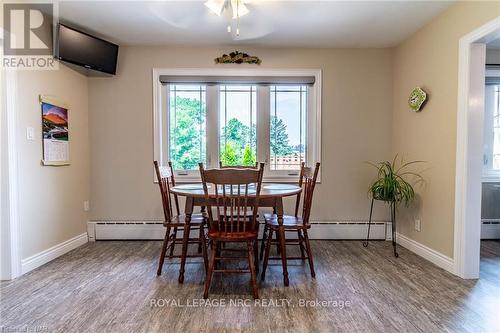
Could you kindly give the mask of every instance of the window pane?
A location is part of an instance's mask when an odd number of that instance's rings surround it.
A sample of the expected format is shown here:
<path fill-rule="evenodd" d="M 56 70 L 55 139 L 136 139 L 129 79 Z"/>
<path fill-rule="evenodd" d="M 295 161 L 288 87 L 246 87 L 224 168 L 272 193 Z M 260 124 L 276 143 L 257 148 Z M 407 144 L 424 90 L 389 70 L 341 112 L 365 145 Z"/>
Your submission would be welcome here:
<path fill-rule="evenodd" d="M 305 162 L 306 150 L 306 119 L 307 97 L 307 86 L 296 86 L 279 85 L 271 87 L 270 146 L 270 170 L 299 170 L 301 162 Z"/>
<path fill-rule="evenodd" d="M 220 160 L 223 165 L 254 165 L 256 161 L 256 86 L 250 85 L 244 85 L 240 86 L 232 85 L 221 85 L 219 95 L 220 115 L 220 137 L 219 144 Z"/>
<path fill-rule="evenodd" d="M 169 102 L 170 100 L 169 113 L 170 117 L 169 142 L 170 159 L 175 170 L 197 170 L 199 162 L 206 163 L 206 87 L 201 85 L 169 85 Z"/>
<path fill-rule="evenodd" d="M 493 164 L 492 166 L 494 170 L 500 170 L 500 86 L 496 86 L 495 89 L 494 105 L 493 122 L 494 139 L 493 146 Z"/>

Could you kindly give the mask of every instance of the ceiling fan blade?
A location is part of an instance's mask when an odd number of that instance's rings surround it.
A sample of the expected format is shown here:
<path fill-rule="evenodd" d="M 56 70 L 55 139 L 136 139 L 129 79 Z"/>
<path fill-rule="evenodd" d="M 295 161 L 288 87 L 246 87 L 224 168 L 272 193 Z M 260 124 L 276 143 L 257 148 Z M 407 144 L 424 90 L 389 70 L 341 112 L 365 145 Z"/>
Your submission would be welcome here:
<path fill-rule="evenodd" d="M 238 41 L 248 41 L 266 36 L 270 34 L 274 31 L 273 21 L 269 19 L 269 12 L 259 6 L 260 4 L 255 1 L 248 6 L 249 10 L 249 14 L 239 19 L 239 36 L 233 35 L 233 40 Z M 232 24 L 236 25 L 236 20 Z"/>
<path fill-rule="evenodd" d="M 191 3 L 187 6 L 176 6 L 168 2 L 152 1 L 147 3 L 147 8 L 152 14 L 171 26 L 182 29 L 187 29 L 193 27 L 202 20 L 205 20 L 205 17 L 209 15 L 207 8 L 203 6 L 198 2 Z"/>
<path fill-rule="evenodd" d="M 238 3 L 238 0 L 231 0 L 230 2 L 232 9 L 232 18 L 235 19 L 239 16 L 240 17 L 241 17 L 249 13 L 250 12 L 249 10 L 241 0 Z"/>
<path fill-rule="evenodd" d="M 209 0 L 205 2 L 204 5 L 217 15 L 220 16 L 225 6 L 226 1 L 224 0 Z"/>

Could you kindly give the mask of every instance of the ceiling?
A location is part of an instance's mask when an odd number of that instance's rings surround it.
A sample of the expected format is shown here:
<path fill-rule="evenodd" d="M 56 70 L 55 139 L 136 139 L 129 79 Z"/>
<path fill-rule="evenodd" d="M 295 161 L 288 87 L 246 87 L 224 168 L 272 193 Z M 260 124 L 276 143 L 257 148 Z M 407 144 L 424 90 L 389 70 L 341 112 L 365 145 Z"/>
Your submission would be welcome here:
<path fill-rule="evenodd" d="M 236 37 L 226 32 L 227 20 L 212 13 L 203 5 L 203 1 L 156 1 L 146 2 L 124 1 L 67 1 L 59 3 L 59 13 L 61 21 L 108 39 L 121 45 L 249 45 L 273 47 L 369 48 L 379 48 L 395 46 L 446 9 L 453 2 L 447 1 L 310 1 L 276 1 L 252 0 L 247 6 L 251 12 L 240 19 L 240 36 Z"/>

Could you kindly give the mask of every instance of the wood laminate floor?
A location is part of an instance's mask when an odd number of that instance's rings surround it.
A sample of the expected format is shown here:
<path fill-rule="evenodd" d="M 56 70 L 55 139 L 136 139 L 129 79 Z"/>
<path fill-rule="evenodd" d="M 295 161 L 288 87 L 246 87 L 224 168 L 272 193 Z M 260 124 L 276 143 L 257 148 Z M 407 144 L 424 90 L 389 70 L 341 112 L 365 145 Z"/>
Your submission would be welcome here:
<path fill-rule="evenodd" d="M 89 243 L 15 280 L 1 282 L 0 331 L 78 332 L 229 332 L 237 331 L 270 332 L 500 332 L 500 241 L 484 242 L 482 248 L 481 279 L 474 281 L 464 281 L 439 268 L 401 247 L 399 259 L 392 257 L 390 242 L 372 242 L 368 248 L 363 248 L 360 241 L 312 241 L 316 262 L 316 280 L 310 278 L 308 266 L 299 262 L 290 266 L 290 287 L 283 287 L 281 269 L 277 261 L 269 267 L 265 281 L 260 286 L 260 303 L 255 304 L 251 297 L 247 275 L 235 275 L 215 276 L 211 292 L 211 306 L 192 306 L 200 302 L 203 290 L 204 271 L 200 263 L 189 263 L 187 267 L 185 284 L 177 284 L 178 263 L 167 260 L 161 277 L 156 276 L 157 257 L 161 243 L 157 241 L 112 241 Z M 317 300 L 331 302 L 322 304 L 312 303 Z M 306 300 L 309 306 L 303 307 Z"/>

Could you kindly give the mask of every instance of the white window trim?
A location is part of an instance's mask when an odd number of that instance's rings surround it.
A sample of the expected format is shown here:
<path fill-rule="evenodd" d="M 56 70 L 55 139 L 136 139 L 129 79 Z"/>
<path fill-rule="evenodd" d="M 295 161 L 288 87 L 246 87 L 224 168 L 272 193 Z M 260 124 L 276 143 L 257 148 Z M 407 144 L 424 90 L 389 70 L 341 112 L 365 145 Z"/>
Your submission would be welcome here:
<path fill-rule="evenodd" d="M 308 91 L 308 109 L 313 111 L 308 112 L 307 132 L 315 135 L 307 135 L 307 142 L 309 146 L 307 160 L 312 163 L 321 161 L 321 115 L 322 71 L 318 69 L 288 69 L 236 68 L 153 68 L 152 74 L 153 92 L 153 156 L 162 166 L 167 162 L 168 146 L 168 136 L 164 130 L 168 124 L 167 113 L 167 95 L 160 81 L 160 75 L 190 76 L 194 75 L 201 76 L 315 76 L 315 83 Z M 264 177 L 264 182 L 297 182 L 296 176 L 286 175 L 269 175 L 269 152 L 258 152 L 257 160 L 266 162 L 266 171 Z M 176 178 L 176 182 L 200 182 L 200 177 L 197 171 L 180 174 Z M 269 138 L 269 131 L 261 127 L 257 134 L 261 139 Z M 214 159 L 218 159 L 218 156 L 207 156 L 208 163 L 213 166 Z M 219 138 L 214 136 L 212 131 L 212 135 L 207 135 L 207 143 Z M 319 183 L 321 180 L 321 171 L 317 178 Z M 264 99 L 256 103 L 266 103 Z"/>

